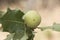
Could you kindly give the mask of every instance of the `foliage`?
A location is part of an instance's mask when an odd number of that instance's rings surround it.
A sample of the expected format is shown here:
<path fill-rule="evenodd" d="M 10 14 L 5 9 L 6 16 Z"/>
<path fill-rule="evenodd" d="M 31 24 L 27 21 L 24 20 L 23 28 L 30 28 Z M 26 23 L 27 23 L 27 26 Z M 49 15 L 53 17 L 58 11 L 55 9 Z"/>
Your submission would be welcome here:
<path fill-rule="evenodd" d="M 6 13 L 2 16 L 0 18 L 0 23 L 1 23 L 3 28 L 3 32 L 9 32 L 10 34 L 10 36 L 9 34 L 5 40 L 26 40 L 24 39 L 29 40 L 33 40 L 33 36 L 32 38 L 33 34 L 32 31 L 34 30 L 27 28 L 27 27 L 24 23 L 24 19 L 23 21 L 22 16 L 25 14 L 20 10 L 12 10 L 8 8 Z M 1 13 L 0 13 L 1 15 L 3 14 Z"/>

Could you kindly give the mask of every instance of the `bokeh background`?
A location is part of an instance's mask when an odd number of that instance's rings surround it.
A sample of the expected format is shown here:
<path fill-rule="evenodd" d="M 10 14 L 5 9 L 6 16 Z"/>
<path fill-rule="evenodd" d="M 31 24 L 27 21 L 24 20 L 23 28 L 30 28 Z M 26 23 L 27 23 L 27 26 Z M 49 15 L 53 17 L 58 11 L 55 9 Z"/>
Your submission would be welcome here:
<path fill-rule="evenodd" d="M 42 21 L 41 21 L 41 24 L 38 27 L 45 27 L 45 26 L 50 26 L 53 25 L 54 22 L 59 23 L 60 24 L 60 0 L 0 0 L 0 9 L 1 11 L 6 11 L 6 9 L 9 7 L 9 8 L 11 8 L 11 9 L 19 9 L 22 10 L 23 12 L 26 12 L 30 10 L 35 10 L 38 11 L 40 15 L 41 15 Z M 35 29 L 36 32 L 37 32 L 34 38 L 34 40 L 60 40 L 60 32 L 57 31 L 54 31 L 50 29 L 49 30 L 47 29 L 49 31 L 52 33 L 52 37 L 51 38 L 46 37 L 44 30 L 43 32 L 41 30 L 38 29 Z M 2 32 L 0 32 L 1 35 L 0 35 L 0 39 L 3 40 L 3 38 L 2 37 L 4 36 L 5 37 L 7 33 L 2 33 Z M 4 35 L 5 35 L 5 36 Z M 2 39 L 1 38 L 2 38 Z"/>

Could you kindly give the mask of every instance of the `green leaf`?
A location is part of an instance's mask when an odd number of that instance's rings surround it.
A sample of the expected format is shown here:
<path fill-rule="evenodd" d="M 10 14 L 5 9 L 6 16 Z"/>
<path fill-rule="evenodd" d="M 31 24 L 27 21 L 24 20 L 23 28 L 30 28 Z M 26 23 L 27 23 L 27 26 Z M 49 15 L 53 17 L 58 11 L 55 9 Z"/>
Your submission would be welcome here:
<path fill-rule="evenodd" d="M 0 18 L 3 16 L 4 12 L 2 11 L 0 11 Z"/>
<path fill-rule="evenodd" d="M 20 39 L 23 40 L 27 40 L 28 38 L 28 36 L 26 32 L 25 35 Z"/>
<path fill-rule="evenodd" d="M 2 23 L 3 30 L 6 31 L 11 32 L 15 32 L 16 28 L 13 26 L 20 25 L 18 26 L 22 25 L 23 21 L 22 17 L 24 14 L 22 11 L 18 10 L 12 10 L 8 8 L 7 11 L 4 16 L 0 18 L 0 22 Z M 23 25 L 24 25 L 24 24 L 23 23 Z"/>
<path fill-rule="evenodd" d="M 32 29 L 27 27 L 26 31 L 28 36 L 28 39 L 26 40 L 33 40 L 34 36 L 33 31 Z"/>
<path fill-rule="evenodd" d="M 13 38 L 15 34 L 16 33 L 12 33 L 10 34 L 9 34 L 5 40 L 13 40 Z M 16 39 L 17 37 L 14 39 L 17 40 L 27 40 L 28 38 L 27 34 L 25 33 L 27 32 L 25 32 L 23 37 L 20 39 Z M 18 35 L 18 37 L 19 37 L 19 36 Z"/>
<path fill-rule="evenodd" d="M 22 11 L 18 10 L 16 11 L 16 15 L 15 15 L 18 20 L 23 21 L 22 18 L 24 14 Z"/>
<path fill-rule="evenodd" d="M 24 26 L 23 22 L 11 21 L 4 20 L 2 23 L 3 31 L 11 32 L 12 33 L 18 30 L 23 30 L 24 32 L 25 28 L 25 24 Z"/>
<path fill-rule="evenodd" d="M 8 32 L 11 33 L 11 35 L 9 37 L 8 36 L 6 40 L 10 40 L 11 39 L 11 36 L 13 40 L 23 40 L 23 36 L 25 40 L 24 34 L 25 36 L 28 36 L 26 37 L 27 38 L 26 40 L 33 40 L 33 38 L 34 36 L 32 32 L 34 30 L 31 29 L 26 27 L 26 25 L 24 24 L 24 20 L 22 18 L 23 17 L 24 13 L 21 10 L 12 10 L 8 8 L 7 12 L 0 18 L 0 22 L 1 22 L 3 29 L 4 32 Z M 13 32 L 14 34 L 12 34 Z M 25 34 L 26 34 L 26 35 Z M 27 38 L 28 37 L 28 38 Z"/>
<path fill-rule="evenodd" d="M 18 10 L 12 10 L 8 8 L 8 9 L 4 16 L 0 18 L 0 21 L 2 25 L 3 29 L 4 32 L 15 33 L 14 37 L 15 39 L 13 40 L 18 39 L 22 38 L 25 32 L 26 32 L 26 28 L 24 23 L 22 17 L 24 14 L 22 11 Z"/>
<path fill-rule="evenodd" d="M 53 24 L 52 28 L 53 26 L 53 30 L 58 31 L 60 31 L 60 24 Z"/>
<path fill-rule="evenodd" d="M 13 40 L 13 36 L 16 34 L 14 33 L 10 34 L 9 34 L 5 40 Z"/>
<path fill-rule="evenodd" d="M 1 19 L 4 20 L 8 20 L 19 21 L 23 21 L 22 16 L 25 14 L 20 10 L 12 10 L 8 8 L 6 13 L 5 14 Z"/>
<path fill-rule="evenodd" d="M 3 29 L 3 31 L 6 32 L 15 33 L 14 37 L 15 39 L 19 39 L 23 37 L 24 33 L 26 32 L 26 28 L 24 24 L 19 22 L 11 21 L 5 21 L 2 23 Z"/>

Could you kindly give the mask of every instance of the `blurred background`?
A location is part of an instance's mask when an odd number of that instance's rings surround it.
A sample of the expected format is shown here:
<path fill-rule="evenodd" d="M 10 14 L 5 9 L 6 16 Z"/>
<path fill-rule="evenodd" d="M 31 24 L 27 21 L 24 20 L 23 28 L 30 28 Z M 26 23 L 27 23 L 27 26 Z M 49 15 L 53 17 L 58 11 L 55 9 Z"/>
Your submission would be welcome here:
<path fill-rule="evenodd" d="M 34 9 L 43 9 L 50 8 L 51 9 L 57 6 L 60 6 L 60 0 L 0 0 L 0 10 L 4 9 L 8 7 L 15 8 L 15 7 L 18 8 L 22 8 L 25 7 L 23 8 Z"/>
<path fill-rule="evenodd" d="M 41 27 L 44 26 L 42 27 L 54 25 L 52 24 L 55 22 L 60 24 L 60 0 L 0 0 L 0 10 L 5 11 L 8 7 L 12 9 L 19 9 L 23 11 L 24 12 L 26 12 L 30 10 L 34 10 L 38 11 L 41 16 L 42 20 L 40 25 L 37 27 Z M 36 33 L 37 32 L 35 36 L 34 40 L 60 40 L 60 32 L 55 31 L 51 30 L 49 31 L 51 31 L 53 35 L 51 39 L 48 39 L 45 35 L 45 33 L 40 30 L 36 29 Z"/>

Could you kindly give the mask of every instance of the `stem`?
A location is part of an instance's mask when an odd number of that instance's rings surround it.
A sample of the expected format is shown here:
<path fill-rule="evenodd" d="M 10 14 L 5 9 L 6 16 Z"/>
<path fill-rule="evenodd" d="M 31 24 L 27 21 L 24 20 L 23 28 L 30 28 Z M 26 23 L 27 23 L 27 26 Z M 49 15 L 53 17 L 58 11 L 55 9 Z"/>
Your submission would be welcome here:
<path fill-rule="evenodd" d="M 53 29 L 53 27 L 38 27 L 36 28 L 41 29 L 41 31 L 45 30 L 46 29 Z"/>

